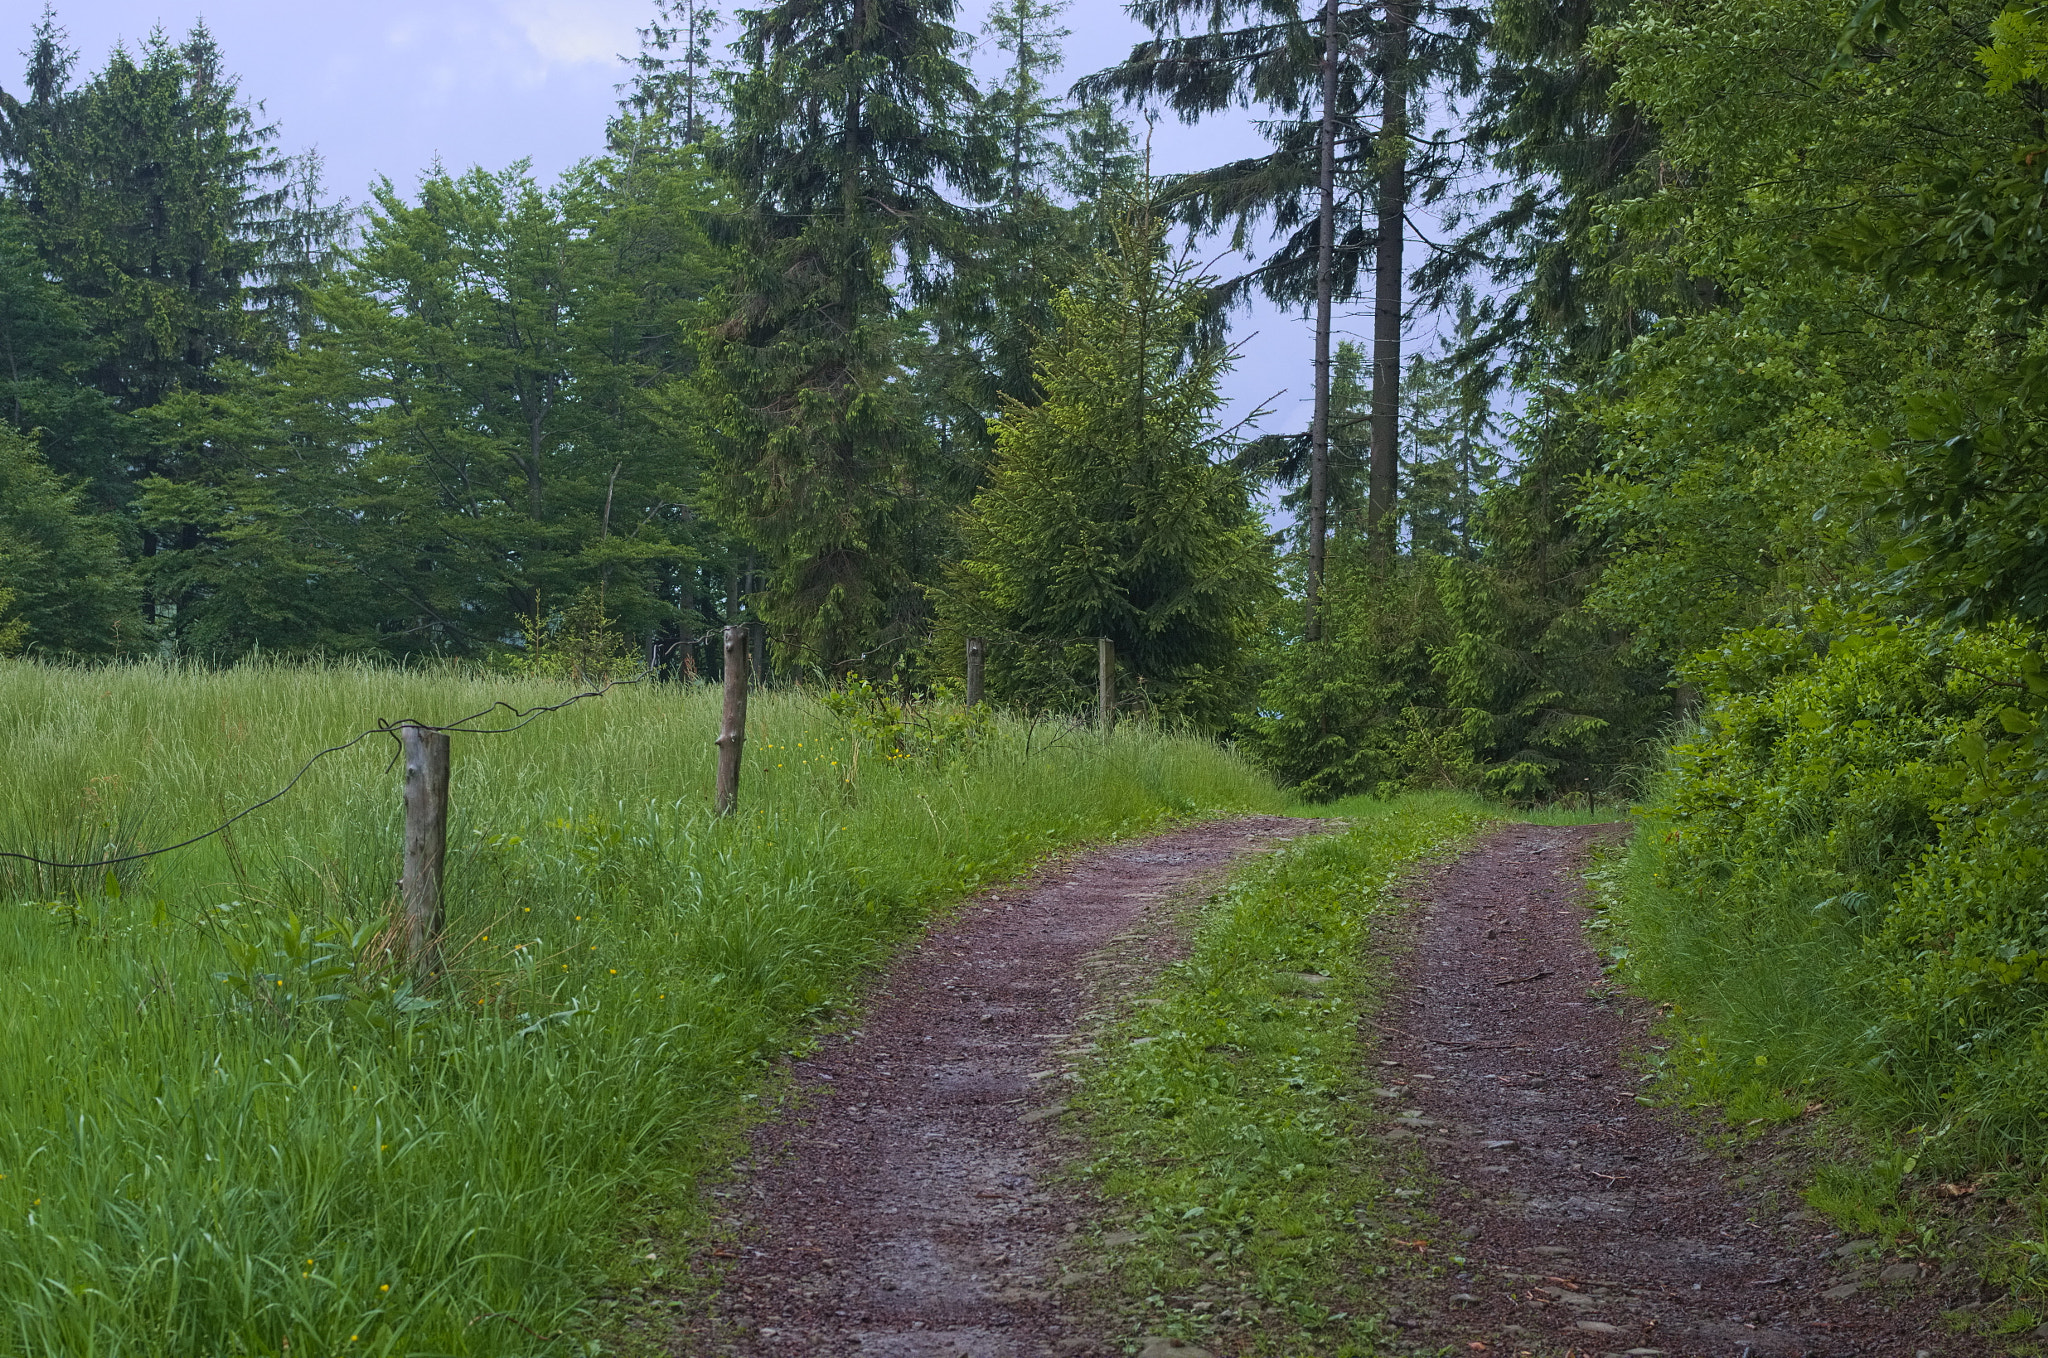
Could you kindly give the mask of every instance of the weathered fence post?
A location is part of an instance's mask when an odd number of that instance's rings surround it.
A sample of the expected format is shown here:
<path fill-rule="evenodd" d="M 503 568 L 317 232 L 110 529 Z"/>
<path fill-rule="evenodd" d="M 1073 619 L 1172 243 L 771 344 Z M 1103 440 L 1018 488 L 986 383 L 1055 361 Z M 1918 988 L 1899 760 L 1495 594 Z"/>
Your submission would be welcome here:
<path fill-rule="evenodd" d="M 725 627 L 723 634 L 724 673 L 722 724 L 716 743 L 719 749 L 715 804 L 718 815 L 729 815 L 736 809 L 747 706 L 749 627 L 735 625 Z"/>
<path fill-rule="evenodd" d="M 1101 636 L 1098 640 L 1098 716 L 1100 728 L 1106 737 L 1113 731 L 1116 714 L 1115 670 L 1115 649 L 1113 639 Z"/>
<path fill-rule="evenodd" d="M 965 644 L 966 654 L 966 701 L 969 706 L 979 705 L 984 699 L 984 668 L 986 644 L 982 637 L 968 637 Z"/>
<path fill-rule="evenodd" d="M 417 990 L 430 984 L 441 969 L 440 945 L 445 928 L 443 889 L 450 768 L 450 738 L 448 733 L 407 722 L 399 727 L 404 755 L 404 823 L 402 900 L 406 924 L 407 949 Z"/>

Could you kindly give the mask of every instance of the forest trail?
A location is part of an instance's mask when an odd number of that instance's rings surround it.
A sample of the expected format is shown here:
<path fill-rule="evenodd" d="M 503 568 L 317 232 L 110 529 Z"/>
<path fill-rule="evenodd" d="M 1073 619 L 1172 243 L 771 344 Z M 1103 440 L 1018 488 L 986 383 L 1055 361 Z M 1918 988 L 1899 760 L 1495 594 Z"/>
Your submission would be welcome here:
<path fill-rule="evenodd" d="M 1636 1101 L 1649 1012 L 1609 989 L 1583 930 L 1585 857 L 1623 827 L 1514 825 L 1495 829 L 1459 858 L 1410 883 L 1412 949 L 1379 1016 L 1377 1135 L 1429 1185 L 1411 1225 L 1421 1247 L 1410 1276 L 1392 1281 L 1393 1347 L 1428 1353 L 1726 1358 L 1868 1354 L 1954 1358 L 1971 1350 L 1938 1335 L 1943 1281 L 1849 1241 L 1770 1182 L 1704 1145 L 1682 1115 Z M 668 1345 L 678 1356 L 859 1355 L 863 1358 L 1031 1358 L 1122 1353 L 1124 1336 L 1099 1334 L 1077 1303 L 1063 1310 L 1058 1249 L 1091 1215 L 1086 1196 L 1055 1181 L 1077 1144 L 1058 1128 L 1060 1069 L 1084 1031 L 1142 985 L 1181 948 L 1169 902 L 1214 883 L 1237 858 L 1324 828 L 1316 821 L 1258 817 L 1202 824 L 1080 855 L 975 900 L 904 953 L 877 987 L 860 1025 L 794 1065 L 783 1105 L 754 1132 L 751 1159 L 723 1190 L 734 1257 L 710 1312 L 680 1322 Z M 1203 1353 L 1156 1342 L 1143 1358 Z"/>
<path fill-rule="evenodd" d="M 1042 1182 L 1060 1163 L 1052 1132 L 1059 1108 L 1061 1048 L 1106 1004 L 1156 971 L 1173 951 L 1171 899 L 1215 882 L 1240 857 L 1325 828 L 1316 820 L 1246 817 L 1194 825 L 1052 863 L 1033 878 L 983 894 L 903 953 L 873 992 L 857 1031 L 828 1038 L 817 1054 L 794 1065 L 784 1108 L 755 1131 L 750 1164 L 728 1198 L 739 1244 L 714 1314 L 685 1327 L 672 1342 L 680 1355 L 856 1355 L 867 1358 L 1032 1358 L 1045 1354 L 1104 1352 L 1061 1311 L 1048 1281 L 1057 1245 L 1080 1225 L 1087 1204 Z"/>
<path fill-rule="evenodd" d="M 1621 827 L 1506 825 L 1416 889 L 1415 946 L 1403 984 L 1379 1016 L 1386 1099 L 1396 1114 L 1384 1138 L 1414 1143 L 1434 1180 L 1433 1218 L 1452 1239 L 1425 1247 L 1468 1262 L 1413 1290 L 1400 1323 L 1425 1347 L 1450 1345 L 1466 1352 L 1760 1358 L 1772 1355 L 1960 1355 L 1977 1349 L 1946 1334 L 1937 1314 L 1964 1299 L 1941 1295 L 1960 1285 L 1846 1237 L 1797 1199 L 1798 1175 L 1770 1172 L 1771 1138 L 1720 1154 L 1706 1146 L 1685 1114 L 1637 1102 L 1641 1064 L 1631 1056 L 1652 1041 L 1649 1008 L 1610 989 L 1586 939 L 1583 873 L 1589 848 Z"/>

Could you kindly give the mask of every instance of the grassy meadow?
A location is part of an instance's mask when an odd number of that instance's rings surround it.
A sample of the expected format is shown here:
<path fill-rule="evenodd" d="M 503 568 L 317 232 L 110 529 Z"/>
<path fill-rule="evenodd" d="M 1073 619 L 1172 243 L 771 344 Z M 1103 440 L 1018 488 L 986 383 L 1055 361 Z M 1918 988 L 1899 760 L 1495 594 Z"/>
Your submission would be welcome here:
<path fill-rule="evenodd" d="M 111 873 L 0 867 L 0 1354 L 536 1354 L 560 1352 L 595 1267 L 634 1211 L 677 1198 L 768 1063 L 857 987 L 864 967 L 944 901 L 1058 848 L 1202 810 L 1282 808 L 1270 781 L 1213 743 L 1126 728 L 1113 739 L 1008 721 L 946 733 L 942 754 L 891 756 L 872 722 L 846 721 L 802 693 L 759 693 L 752 704 L 740 814 L 722 823 L 709 814 L 718 693 L 706 685 L 622 687 L 507 735 L 454 737 L 448 871 L 450 983 L 414 996 L 387 947 L 397 890 L 401 775 L 385 735 L 316 764 L 292 793 L 211 841 Z M 443 723 L 502 699 L 522 707 L 567 697 L 568 683 L 340 667 L 80 668 L 0 662 L 0 848 L 82 860 L 186 838 L 273 791 L 314 751 L 401 716 Z"/>

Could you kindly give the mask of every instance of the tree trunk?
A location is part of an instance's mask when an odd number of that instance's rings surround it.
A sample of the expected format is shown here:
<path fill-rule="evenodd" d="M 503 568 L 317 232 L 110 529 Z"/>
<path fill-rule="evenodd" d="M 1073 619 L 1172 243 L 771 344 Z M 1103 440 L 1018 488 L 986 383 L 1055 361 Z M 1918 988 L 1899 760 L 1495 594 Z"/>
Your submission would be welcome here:
<path fill-rule="evenodd" d="M 1334 235 L 1335 155 L 1339 0 L 1326 0 L 1323 18 L 1322 118 L 1319 141 L 1319 197 L 1320 213 L 1316 270 L 1317 307 L 1315 333 L 1314 379 L 1309 488 L 1308 559 L 1305 592 L 1305 638 L 1316 641 L 1321 633 L 1317 607 L 1325 568 L 1329 467 L 1329 426 Z"/>
<path fill-rule="evenodd" d="M 1395 508 L 1398 467 L 1399 405 L 1402 347 L 1407 138 L 1407 52 L 1411 19 L 1404 0 L 1387 0 L 1379 38 L 1383 101 L 1381 125 L 1374 319 L 1373 372 L 1367 530 L 1374 561 L 1383 570 L 1391 567 L 1398 524 Z"/>

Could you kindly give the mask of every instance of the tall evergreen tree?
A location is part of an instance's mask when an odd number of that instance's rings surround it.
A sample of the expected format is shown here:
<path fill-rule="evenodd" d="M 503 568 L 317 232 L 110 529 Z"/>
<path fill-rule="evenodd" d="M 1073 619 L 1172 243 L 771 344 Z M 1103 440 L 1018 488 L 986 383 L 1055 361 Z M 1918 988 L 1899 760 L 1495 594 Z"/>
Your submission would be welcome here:
<path fill-rule="evenodd" d="M 975 93 L 948 0 L 787 0 L 742 16 L 743 68 L 731 83 L 731 133 L 716 147 L 715 162 L 734 182 L 742 206 L 730 223 L 736 265 L 725 291 L 725 320 L 710 331 L 706 356 L 722 418 L 724 511 L 767 553 L 769 571 L 762 607 L 776 637 L 781 662 L 847 672 L 878 647 L 902 648 L 922 625 L 923 600 L 907 567 L 930 444 L 902 380 L 900 281 L 914 298 L 926 292 L 963 223 L 948 191 L 984 198 L 993 190 L 994 148 L 968 124 Z"/>
<path fill-rule="evenodd" d="M 275 127 L 261 124 L 226 71 L 219 48 L 202 24 L 175 46 L 161 31 L 152 34 L 138 57 L 117 47 L 104 69 L 79 88 L 69 84 L 76 58 L 47 10 L 30 49 L 26 99 L 0 92 L 0 152 L 7 164 L 7 181 L 49 275 L 72 297 L 97 345 L 90 381 L 125 410 L 142 409 L 179 388 L 206 390 L 217 359 L 258 357 L 277 337 L 288 300 L 322 253 L 305 242 L 332 218 L 316 205 L 309 219 L 291 192 L 294 163 L 275 148 Z"/>
<path fill-rule="evenodd" d="M 1041 404 L 1006 403 L 990 485 L 976 499 L 963 527 L 969 551 L 950 582 L 944 610 L 946 636 L 977 634 L 997 641 L 990 663 L 991 691 L 1008 702 L 1057 708 L 1079 705 L 1094 664 L 1096 637 L 1110 637 L 1128 681 L 1123 691 L 1160 710 L 1214 727 L 1224 723 L 1244 697 L 1241 662 L 1272 584 L 1265 537 L 1215 419 L 1227 353 L 1195 338 L 1208 280 L 1165 254 L 1162 228 L 1147 204 L 1114 227 L 1114 246 L 1056 304 L 1058 325 L 1037 350 Z"/>
<path fill-rule="evenodd" d="M 112 520 L 91 512 L 80 494 L 49 468 L 32 440 L 0 424 L 0 596 L 0 638 L 42 654 L 104 657 L 140 651 L 150 639 L 141 622 L 132 575 L 123 560 Z"/>
<path fill-rule="evenodd" d="M 202 23 L 176 45 L 159 29 L 135 55 L 118 46 L 93 78 L 74 86 L 75 55 L 48 8 L 33 31 L 23 97 L 0 91 L 0 154 L 21 234 L 84 334 L 70 373 L 122 416 L 152 408 L 179 393 L 221 391 L 227 367 L 276 355 L 305 324 L 304 291 L 327 265 L 343 214 L 319 201 L 316 161 L 287 158 L 225 68 L 221 50 Z M 206 475 L 189 453 L 153 443 L 134 424 L 101 422 L 99 433 L 129 435 L 82 439 L 74 428 L 52 427 L 47 446 L 60 470 L 87 476 L 101 505 L 128 507 L 140 481 Z M 195 524 L 134 524 L 131 537 L 145 555 L 194 541 Z M 91 416 L 90 402 L 69 401 L 72 416 Z"/>
<path fill-rule="evenodd" d="M 1135 101 L 1158 100 L 1186 121 L 1251 104 L 1274 114 L 1264 125 L 1274 147 L 1269 153 L 1179 178 L 1166 188 L 1182 219 L 1201 229 L 1231 228 L 1235 244 L 1248 248 L 1266 228 L 1281 234 L 1281 243 L 1222 292 L 1226 301 L 1256 290 L 1283 304 L 1318 308 L 1317 407 L 1325 429 L 1311 432 L 1312 487 L 1327 441 L 1329 305 L 1365 296 L 1364 279 L 1373 279 L 1375 400 L 1368 516 L 1389 524 L 1373 546 L 1383 561 L 1391 551 L 1405 296 L 1404 245 L 1411 206 L 1435 201 L 1451 191 L 1464 158 L 1455 130 L 1438 122 L 1449 97 L 1475 86 L 1486 24 L 1481 8 L 1429 0 L 1383 0 L 1376 5 L 1318 3 L 1305 7 L 1300 0 L 1147 0 L 1132 11 L 1154 33 L 1119 66 L 1087 79 L 1081 89 Z M 1311 521 L 1321 523 L 1322 507 L 1311 502 Z M 1320 544 L 1309 542 L 1310 562 L 1319 560 Z"/>
<path fill-rule="evenodd" d="M 712 50 L 713 37 L 725 23 L 716 7 L 701 0 L 656 0 L 656 17 L 638 31 L 640 50 L 629 60 L 634 72 L 621 101 L 621 113 L 645 135 L 675 144 L 694 144 L 704 140 L 718 105 L 718 82 Z"/>
<path fill-rule="evenodd" d="M 705 543 L 698 505 L 701 435 L 687 391 L 702 303 L 717 265 L 701 232 L 709 192 L 689 147 L 665 170 L 652 148 L 583 164 L 551 191 L 515 169 L 430 177 L 410 198 L 384 185 L 351 266 L 314 296 L 320 324 L 305 341 L 262 367 L 232 366 L 221 393 L 182 392 L 144 414 L 157 440 L 205 469 L 204 476 L 145 482 L 144 522 L 192 524 L 195 532 L 150 561 L 151 588 L 176 610 L 173 639 L 198 655 L 234 656 L 251 648 L 489 655 L 536 613 L 545 617 L 591 593 L 634 637 L 696 632 L 693 571 Z"/>
<path fill-rule="evenodd" d="M 1711 302 L 1711 286 L 1665 267 L 1639 268 L 1649 242 L 1602 226 L 1613 207 L 1655 192 L 1662 165 L 1657 127 L 1638 104 L 1617 95 L 1615 65 L 1594 46 L 1599 26 L 1619 19 L 1627 8 L 1616 0 L 1504 0 L 1494 8 L 1490 41 L 1493 57 L 1468 120 L 1473 150 L 1493 173 L 1459 199 L 1450 215 L 1455 236 L 1417 270 L 1418 294 L 1425 305 L 1462 312 L 1466 323 L 1457 361 L 1471 390 L 1487 392 L 1540 368 L 1541 380 L 1588 379 L 1659 317 Z"/>
<path fill-rule="evenodd" d="M 137 432 L 109 398 L 88 382 L 95 354 L 93 338 L 69 295 L 49 275 L 29 236 L 20 205 L 0 197 L 0 421 L 36 438 L 41 452 L 55 471 L 84 481 L 89 500 L 101 509 L 118 508 L 129 500 L 128 466 Z"/>

